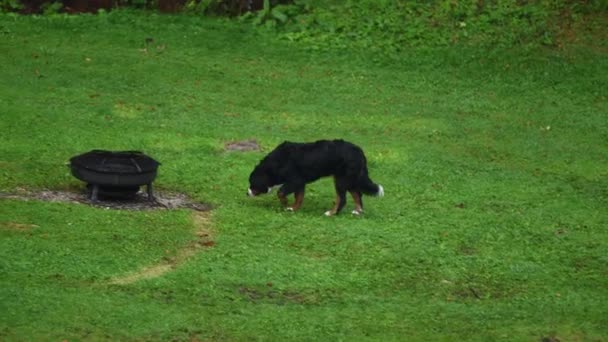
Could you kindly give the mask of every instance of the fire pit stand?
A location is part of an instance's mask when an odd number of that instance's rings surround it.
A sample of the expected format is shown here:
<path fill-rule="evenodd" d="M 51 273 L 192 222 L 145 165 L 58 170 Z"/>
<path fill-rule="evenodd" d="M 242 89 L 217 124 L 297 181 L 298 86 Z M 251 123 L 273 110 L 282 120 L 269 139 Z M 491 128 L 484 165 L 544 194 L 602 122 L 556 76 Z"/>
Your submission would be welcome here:
<path fill-rule="evenodd" d="M 139 186 L 135 187 L 122 187 L 106 186 L 95 184 L 88 183 L 86 187 L 89 199 L 94 202 L 98 201 L 100 197 L 106 198 L 126 200 L 135 198 L 140 188 Z M 145 184 L 146 188 L 147 199 L 150 201 L 154 201 L 155 199 L 153 192 L 153 188 L 151 183 Z"/>
<path fill-rule="evenodd" d="M 122 151 L 116 152 L 100 150 L 93 150 L 70 159 L 70 166 L 72 174 L 77 178 L 87 183 L 87 187 L 91 201 L 96 202 L 101 197 L 117 199 L 124 199 L 133 198 L 137 193 L 141 185 L 147 185 L 148 200 L 154 201 L 152 182 L 156 177 L 158 167 L 160 163 L 139 151 Z"/>

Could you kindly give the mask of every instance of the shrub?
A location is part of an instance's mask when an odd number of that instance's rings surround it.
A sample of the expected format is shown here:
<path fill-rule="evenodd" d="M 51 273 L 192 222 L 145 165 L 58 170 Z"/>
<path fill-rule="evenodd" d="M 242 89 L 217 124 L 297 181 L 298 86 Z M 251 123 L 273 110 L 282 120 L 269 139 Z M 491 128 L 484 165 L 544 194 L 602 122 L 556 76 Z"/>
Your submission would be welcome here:
<path fill-rule="evenodd" d="M 342 2 L 316 3 L 310 0 L 297 0 L 284 11 L 291 14 L 290 18 L 276 21 L 274 26 L 281 26 L 285 39 L 309 42 L 319 48 L 334 46 L 358 46 L 364 48 L 391 52 L 400 50 L 408 46 L 428 46 L 447 45 L 456 43 L 510 46 L 521 44 L 554 44 L 556 33 L 565 22 L 580 20 L 576 14 L 602 11 L 606 11 L 608 7 L 602 0 L 593 0 L 585 2 L 550 0 L 533 1 L 517 0 L 476 0 L 462 1 L 440 0 L 433 1 L 379 0 L 347 0 Z"/>
<path fill-rule="evenodd" d="M 19 11 L 27 13 L 84 12 L 96 12 L 99 8 L 126 7 L 157 9 L 167 12 L 183 11 L 198 15 L 238 16 L 241 20 L 250 22 L 254 25 L 275 30 L 282 38 L 303 43 L 314 49 L 360 48 L 383 54 L 392 54 L 411 46 L 445 46 L 455 44 L 468 44 L 505 47 L 520 45 L 556 45 L 561 32 L 577 23 L 583 22 L 586 16 L 608 12 L 608 3 L 604 0 L 588 0 L 584 1 L 566 0 L 467 0 L 463 1 L 445 0 L 414 1 L 410 0 L 97 0 L 93 1 L 77 0 L 49 1 L 41 0 L 0 0 L 0 10 L 5 11 Z M 606 16 L 600 15 L 605 25 Z"/>

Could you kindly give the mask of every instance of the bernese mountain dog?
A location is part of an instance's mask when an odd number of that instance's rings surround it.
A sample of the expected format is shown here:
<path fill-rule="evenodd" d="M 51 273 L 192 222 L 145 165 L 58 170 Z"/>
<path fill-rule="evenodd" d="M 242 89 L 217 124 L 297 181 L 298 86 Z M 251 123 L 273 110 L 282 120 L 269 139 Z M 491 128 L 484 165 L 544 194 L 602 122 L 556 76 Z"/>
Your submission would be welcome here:
<path fill-rule="evenodd" d="M 367 161 L 362 149 L 356 145 L 343 140 L 320 140 L 310 143 L 283 142 L 261 160 L 251 173 L 249 179 L 250 186 L 248 190 L 248 196 L 255 196 L 271 192 L 273 187 L 279 186 L 278 197 L 282 205 L 286 206 L 288 211 L 296 211 L 302 206 L 306 184 L 313 182 L 322 177 L 333 176 L 337 197 L 333 208 L 325 212 L 326 216 L 336 215 L 341 211 L 346 203 L 346 192 L 350 192 L 355 204 L 354 215 L 360 215 L 363 211 L 362 194 L 378 196 L 384 196 L 383 186 L 374 183 L 368 176 Z M 296 199 L 292 206 L 288 206 L 287 196 L 293 193 Z"/>

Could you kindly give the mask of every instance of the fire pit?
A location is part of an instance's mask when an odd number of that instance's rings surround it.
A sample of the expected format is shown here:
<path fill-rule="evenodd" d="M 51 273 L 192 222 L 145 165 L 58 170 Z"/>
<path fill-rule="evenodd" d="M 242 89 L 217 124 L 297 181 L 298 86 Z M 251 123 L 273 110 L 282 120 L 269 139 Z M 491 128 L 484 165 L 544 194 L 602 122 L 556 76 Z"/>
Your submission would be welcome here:
<path fill-rule="evenodd" d="M 70 166 L 72 174 L 77 178 L 87 183 L 87 187 L 91 201 L 97 201 L 99 196 L 113 198 L 129 198 L 135 196 L 139 190 L 140 186 L 147 185 L 148 200 L 154 200 L 152 184 L 157 174 L 157 169 L 160 163 L 150 157 L 139 151 L 118 151 L 92 150 L 92 151 L 70 158 Z"/>

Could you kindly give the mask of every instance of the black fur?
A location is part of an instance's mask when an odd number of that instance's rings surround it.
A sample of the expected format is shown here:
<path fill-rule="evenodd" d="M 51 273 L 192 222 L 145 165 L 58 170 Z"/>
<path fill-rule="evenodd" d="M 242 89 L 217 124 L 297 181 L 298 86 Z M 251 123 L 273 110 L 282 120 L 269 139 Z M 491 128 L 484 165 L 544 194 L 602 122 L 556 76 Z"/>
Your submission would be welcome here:
<path fill-rule="evenodd" d="M 322 140 L 311 143 L 305 143 L 283 142 L 265 157 L 255 168 L 249 178 L 250 185 L 249 194 L 253 196 L 269 192 L 271 187 L 281 184 L 278 195 L 282 202 L 286 203 L 285 197 L 293 193 L 296 195 L 296 205 L 292 208 L 296 211 L 302 201 L 297 199 L 299 195 L 302 199 L 306 184 L 313 182 L 322 177 L 330 176 L 334 177 L 337 196 L 337 203 L 332 211 L 328 211 L 328 215 L 336 214 L 343 208 L 346 201 L 346 191 L 351 192 L 356 203 L 358 212 L 362 210 L 361 194 L 376 195 L 383 195 L 383 188 L 371 181 L 368 175 L 366 158 L 361 148 L 343 140 Z"/>

